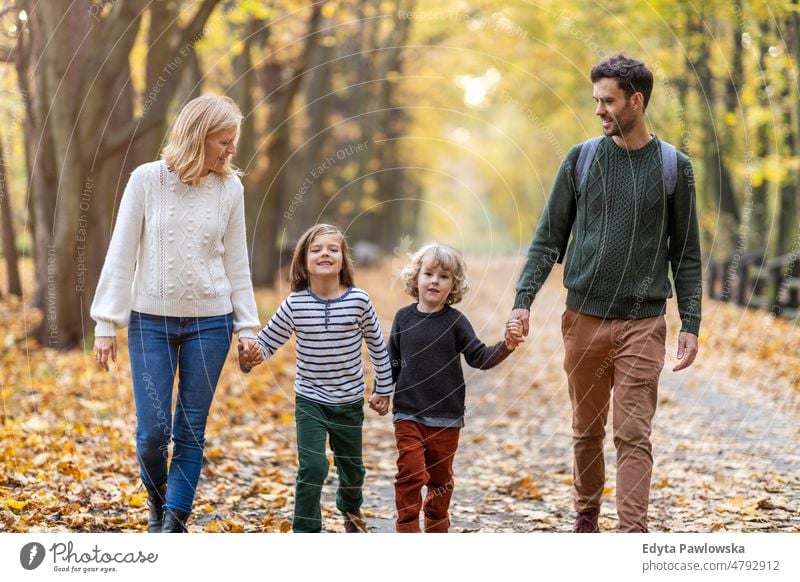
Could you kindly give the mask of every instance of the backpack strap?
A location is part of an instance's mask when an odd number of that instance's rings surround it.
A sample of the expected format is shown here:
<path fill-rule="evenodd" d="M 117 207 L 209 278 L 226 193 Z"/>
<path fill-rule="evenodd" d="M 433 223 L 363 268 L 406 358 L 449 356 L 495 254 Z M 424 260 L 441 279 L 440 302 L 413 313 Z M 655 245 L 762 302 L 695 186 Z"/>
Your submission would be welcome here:
<path fill-rule="evenodd" d="M 576 199 L 587 174 L 595 155 L 598 146 L 604 135 L 589 139 L 581 144 L 577 161 L 573 169 L 573 175 Z M 569 240 L 575 216 L 574 213 L 570 218 L 570 224 L 561 245 L 557 262 L 562 264 L 565 258 Z"/>
<path fill-rule="evenodd" d="M 664 141 L 660 141 L 663 170 L 663 178 L 666 192 L 668 197 L 672 197 L 674 195 L 677 185 L 678 172 L 677 167 L 677 149 L 672 145 Z M 574 171 L 574 177 L 576 189 L 579 192 L 586 178 L 598 146 L 604 136 L 598 136 L 582 143 L 578 158 Z"/>
<path fill-rule="evenodd" d="M 664 186 L 668 201 L 668 220 L 672 221 L 672 204 L 677 185 L 678 174 L 677 163 L 677 149 L 672 145 L 664 141 L 660 141 L 662 162 Z M 573 172 L 576 196 L 580 191 L 585 181 L 599 144 L 604 136 L 599 136 L 583 142 Z M 562 243 L 557 263 L 562 263 L 565 257 L 572 226 L 570 223 L 570 227 Z M 575 220 L 573 215 L 571 222 Z"/>
<path fill-rule="evenodd" d="M 579 192 L 585 180 L 599 144 L 604 136 L 598 136 L 582 143 L 578 158 L 574 171 L 574 176 L 576 192 Z"/>
<path fill-rule="evenodd" d="M 677 149 L 672 145 L 664 141 L 660 141 L 663 170 L 663 178 L 665 190 L 667 197 L 671 199 L 674 195 L 676 190 L 678 177 L 677 160 Z"/>

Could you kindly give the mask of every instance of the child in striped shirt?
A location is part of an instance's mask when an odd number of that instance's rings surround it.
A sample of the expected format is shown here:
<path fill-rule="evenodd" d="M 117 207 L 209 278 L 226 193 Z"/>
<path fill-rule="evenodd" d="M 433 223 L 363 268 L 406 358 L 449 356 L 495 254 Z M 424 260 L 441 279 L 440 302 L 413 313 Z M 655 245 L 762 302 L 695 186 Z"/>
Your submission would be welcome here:
<path fill-rule="evenodd" d="M 320 504 L 321 490 L 329 468 L 326 453 L 326 442 L 329 437 L 339 478 L 336 505 L 344 517 L 345 531 L 353 533 L 365 530 L 363 516 L 360 511 L 365 470 L 362 460 L 362 431 L 365 384 L 361 353 L 362 339 L 366 344 L 375 372 L 375 383 L 370 404 L 381 415 L 388 413 L 388 396 L 392 390 L 391 366 L 379 323 L 368 294 L 355 286 L 353 269 L 344 235 L 334 226 L 320 224 L 312 227 L 303 234 L 296 247 L 290 270 L 291 292 L 256 339 L 261 352 L 240 353 L 240 363 L 244 371 L 268 358 L 290 339 L 292 333 L 296 335 L 297 371 L 295 384 L 297 441 L 299 466 L 297 475 L 293 532 L 320 532 L 322 528 Z"/>

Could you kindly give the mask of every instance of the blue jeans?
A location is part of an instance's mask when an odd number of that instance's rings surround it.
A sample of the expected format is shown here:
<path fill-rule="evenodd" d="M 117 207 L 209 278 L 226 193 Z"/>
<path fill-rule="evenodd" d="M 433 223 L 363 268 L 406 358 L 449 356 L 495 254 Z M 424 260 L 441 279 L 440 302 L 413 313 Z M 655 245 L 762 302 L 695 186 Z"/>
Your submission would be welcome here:
<path fill-rule="evenodd" d="M 230 347 L 233 328 L 232 314 L 207 317 L 170 317 L 145 314 L 133 311 L 130 319 L 128 340 L 137 417 L 137 453 L 142 481 L 145 485 L 157 487 L 167 482 L 166 508 L 184 512 L 191 510 L 202 464 L 206 423 L 216 386 Z M 173 420 L 171 407 L 175 373 L 179 369 L 177 402 Z M 167 467 L 169 441 L 173 440 L 172 463 Z"/>

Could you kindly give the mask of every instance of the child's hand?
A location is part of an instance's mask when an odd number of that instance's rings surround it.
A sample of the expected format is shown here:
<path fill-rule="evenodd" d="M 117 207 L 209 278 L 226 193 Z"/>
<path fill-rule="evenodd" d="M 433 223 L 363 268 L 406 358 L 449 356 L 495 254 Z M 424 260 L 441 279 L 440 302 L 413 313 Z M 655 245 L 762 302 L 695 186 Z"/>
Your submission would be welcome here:
<path fill-rule="evenodd" d="M 237 347 L 238 351 L 238 358 L 240 370 L 245 373 L 249 373 L 251 371 L 252 367 L 249 362 L 249 353 L 243 342 L 240 340 Z"/>
<path fill-rule="evenodd" d="M 505 339 L 506 347 L 510 350 L 514 349 L 524 342 L 523 329 L 522 321 L 517 319 L 511 319 L 506 322 Z"/>
<path fill-rule="evenodd" d="M 387 414 L 389 409 L 389 403 L 390 399 L 389 396 L 382 396 L 377 394 L 373 394 L 369 401 L 369 407 L 376 411 L 381 417 Z"/>
<path fill-rule="evenodd" d="M 264 361 L 263 353 L 262 352 L 256 341 L 249 339 L 239 340 L 238 348 L 239 360 L 239 365 L 241 370 L 246 373 L 250 372 L 252 368 L 258 365 Z"/>

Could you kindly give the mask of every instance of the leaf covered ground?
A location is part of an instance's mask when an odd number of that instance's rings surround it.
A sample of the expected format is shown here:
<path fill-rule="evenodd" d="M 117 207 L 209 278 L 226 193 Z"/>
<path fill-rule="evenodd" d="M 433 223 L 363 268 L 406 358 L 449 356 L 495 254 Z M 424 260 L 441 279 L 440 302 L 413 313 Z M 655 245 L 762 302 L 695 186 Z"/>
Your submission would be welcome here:
<path fill-rule="evenodd" d="M 677 314 L 670 304 L 667 366 L 662 376 L 653 437 L 655 460 L 650 513 L 651 531 L 700 532 L 727 531 L 800 531 L 800 390 L 800 333 L 796 322 L 772 318 L 766 313 L 705 301 L 699 360 L 690 370 L 674 374 Z M 0 304 L 0 532 L 145 531 L 146 495 L 139 481 L 134 446 L 135 418 L 124 335 L 118 364 L 109 375 L 97 368 L 90 353 L 53 351 L 39 346 L 27 336 L 40 316 L 23 302 L 5 295 Z M 455 464 L 456 483 L 451 512 L 452 532 L 570 531 L 572 522 L 570 409 L 563 369 L 560 322 L 565 296 L 558 271 L 552 275 L 534 305 L 531 334 L 522 348 L 496 369 L 484 372 L 467 370 L 468 412 Z M 293 411 L 294 348 L 288 346 L 250 375 L 240 373 L 232 351 L 220 381 L 208 423 L 206 458 L 189 530 L 215 532 L 284 532 L 290 530 L 296 462 Z M 517 259 L 474 259 L 468 264 L 473 287 L 460 306 L 485 342 L 498 341 L 513 298 L 513 288 L 520 265 Z M 392 531 L 395 451 L 391 422 L 367 410 L 364 453 L 367 470 L 365 510 L 372 531 Z M 386 335 L 395 310 L 410 302 L 396 278 L 403 261 L 395 258 L 380 268 L 358 272 L 358 284 L 371 294 Z M 600 527 L 615 529 L 613 444 L 607 435 L 607 486 Z M 334 503 L 335 476 L 333 469 L 322 498 L 326 531 L 343 531 Z M 285 285 L 256 293 L 263 321 L 271 314 L 287 290 Z"/>

